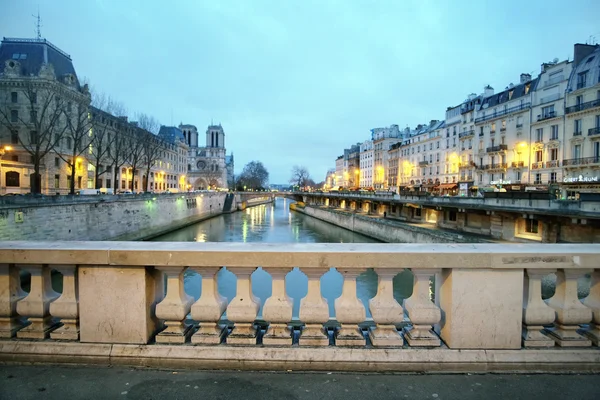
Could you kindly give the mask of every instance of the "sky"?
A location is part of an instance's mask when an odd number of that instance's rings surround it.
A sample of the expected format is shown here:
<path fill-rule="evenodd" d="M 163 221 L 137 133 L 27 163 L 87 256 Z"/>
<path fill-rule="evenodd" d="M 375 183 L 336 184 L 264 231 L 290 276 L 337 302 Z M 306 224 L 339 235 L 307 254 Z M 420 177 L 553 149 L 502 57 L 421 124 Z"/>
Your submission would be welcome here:
<path fill-rule="evenodd" d="M 78 77 L 89 79 L 93 88 L 123 103 L 131 116 L 139 111 L 156 117 L 163 125 L 195 124 L 201 133 L 200 144 L 205 142 L 204 132 L 211 121 L 225 128 L 227 153 L 234 153 L 236 175 L 252 160 L 262 161 L 270 175 L 270 183 L 288 183 L 293 165 L 305 165 L 316 182 L 321 181 L 345 147 L 370 139 L 370 129 L 397 124 L 402 128 L 444 118 L 446 107 L 460 104 L 471 93 L 480 94 L 488 83 L 500 92 L 510 83 L 518 83 L 520 73 L 538 74 L 543 61 L 573 59 L 573 43 L 587 43 L 592 35 L 600 43 L 600 0 L 575 0 L 571 2 L 552 0 L 455 1 L 409 0 L 103 0 L 0 0 L 0 37 L 36 37 L 34 18 L 39 10 L 42 20 L 41 35 L 72 56 Z"/>

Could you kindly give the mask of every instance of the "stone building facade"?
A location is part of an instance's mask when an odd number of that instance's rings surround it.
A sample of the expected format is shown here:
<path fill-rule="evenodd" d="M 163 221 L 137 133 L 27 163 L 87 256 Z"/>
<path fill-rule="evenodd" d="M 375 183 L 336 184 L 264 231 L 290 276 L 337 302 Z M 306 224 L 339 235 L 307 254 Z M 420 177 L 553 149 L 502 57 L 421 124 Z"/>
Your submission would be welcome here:
<path fill-rule="evenodd" d="M 74 188 L 76 193 L 90 189 L 106 193 L 122 191 L 140 192 L 146 190 L 153 191 L 181 191 L 186 189 L 186 172 L 188 145 L 181 134 L 158 135 L 123 117 L 92 106 L 88 87 L 80 83 L 70 56 L 45 39 L 5 39 L 0 45 L 0 146 L 12 148 L 0 159 L 0 194 L 29 193 L 36 182 L 34 177 L 35 163 L 39 163 L 41 194 L 69 194 L 74 169 Z M 153 146 L 141 146 L 147 141 Z"/>

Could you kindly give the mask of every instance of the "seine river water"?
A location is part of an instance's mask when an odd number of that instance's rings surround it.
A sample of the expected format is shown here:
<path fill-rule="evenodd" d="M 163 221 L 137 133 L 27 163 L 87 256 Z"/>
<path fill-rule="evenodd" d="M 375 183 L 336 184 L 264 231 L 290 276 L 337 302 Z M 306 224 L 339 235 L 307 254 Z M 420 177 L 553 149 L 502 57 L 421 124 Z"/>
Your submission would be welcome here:
<path fill-rule="evenodd" d="M 277 198 L 274 203 L 249 208 L 242 212 L 226 214 L 171 232 L 153 240 L 160 241 L 229 242 L 302 243 L 379 243 L 375 239 L 355 233 L 305 215 L 289 210 L 290 199 Z M 286 288 L 288 295 L 294 299 L 293 317 L 297 319 L 300 301 L 307 293 L 307 277 L 296 268 L 286 276 Z M 331 270 L 322 277 L 322 294 L 328 301 L 330 309 L 330 316 L 334 316 L 334 300 L 341 295 L 343 279 L 337 271 Z M 364 304 L 369 319 L 368 300 L 376 295 L 377 287 L 377 275 L 370 270 L 357 277 L 357 295 Z M 271 276 L 259 268 L 252 276 L 252 284 L 253 294 L 261 300 L 260 318 L 262 311 L 262 305 L 271 294 Z M 412 273 L 405 271 L 394 278 L 394 296 L 399 303 L 412 294 Z M 236 277 L 230 272 L 223 268 L 218 275 L 219 292 L 229 300 L 236 296 Z M 185 291 L 196 299 L 200 297 L 201 277 L 192 271 L 187 271 L 185 279 Z"/>

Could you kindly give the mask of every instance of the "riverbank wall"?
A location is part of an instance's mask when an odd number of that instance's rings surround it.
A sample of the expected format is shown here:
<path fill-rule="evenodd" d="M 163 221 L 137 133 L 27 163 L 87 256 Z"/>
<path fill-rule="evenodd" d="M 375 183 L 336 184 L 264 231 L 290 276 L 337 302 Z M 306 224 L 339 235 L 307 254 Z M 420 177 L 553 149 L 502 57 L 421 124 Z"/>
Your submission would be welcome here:
<path fill-rule="evenodd" d="M 233 212 L 272 201 L 272 198 L 255 199 L 246 195 L 220 192 L 149 195 L 72 197 L 64 196 L 48 197 L 36 199 L 13 199 L 0 204 L 0 240 L 64 240 L 95 241 L 112 240 L 127 241 L 144 240 L 229 212 Z"/>
<path fill-rule="evenodd" d="M 488 243 L 493 241 L 487 239 L 461 235 L 462 234 L 441 230 L 435 230 L 403 223 L 399 221 L 364 215 L 356 213 L 305 205 L 306 206 L 298 206 L 293 203 L 291 209 L 307 215 L 360 234 L 374 238 L 389 243 Z"/>

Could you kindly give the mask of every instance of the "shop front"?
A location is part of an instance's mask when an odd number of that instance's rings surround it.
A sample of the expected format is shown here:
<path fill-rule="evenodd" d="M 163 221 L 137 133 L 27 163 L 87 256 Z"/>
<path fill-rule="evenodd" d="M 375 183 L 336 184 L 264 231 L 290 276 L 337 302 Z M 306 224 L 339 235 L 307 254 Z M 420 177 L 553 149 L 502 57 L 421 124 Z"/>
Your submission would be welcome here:
<path fill-rule="evenodd" d="M 454 196 L 458 195 L 458 185 L 455 183 L 444 183 L 439 185 L 438 189 L 441 196 Z"/>
<path fill-rule="evenodd" d="M 580 175 L 578 176 L 568 176 L 564 177 L 561 185 L 560 186 L 560 198 L 564 200 L 594 200 L 600 197 L 600 176 L 586 176 Z"/>
<path fill-rule="evenodd" d="M 477 194 L 477 188 L 478 187 L 474 186 L 474 181 L 460 181 L 458 184 L 458 196 L 463 197 L 469 197 L 476 196 Z"/>

